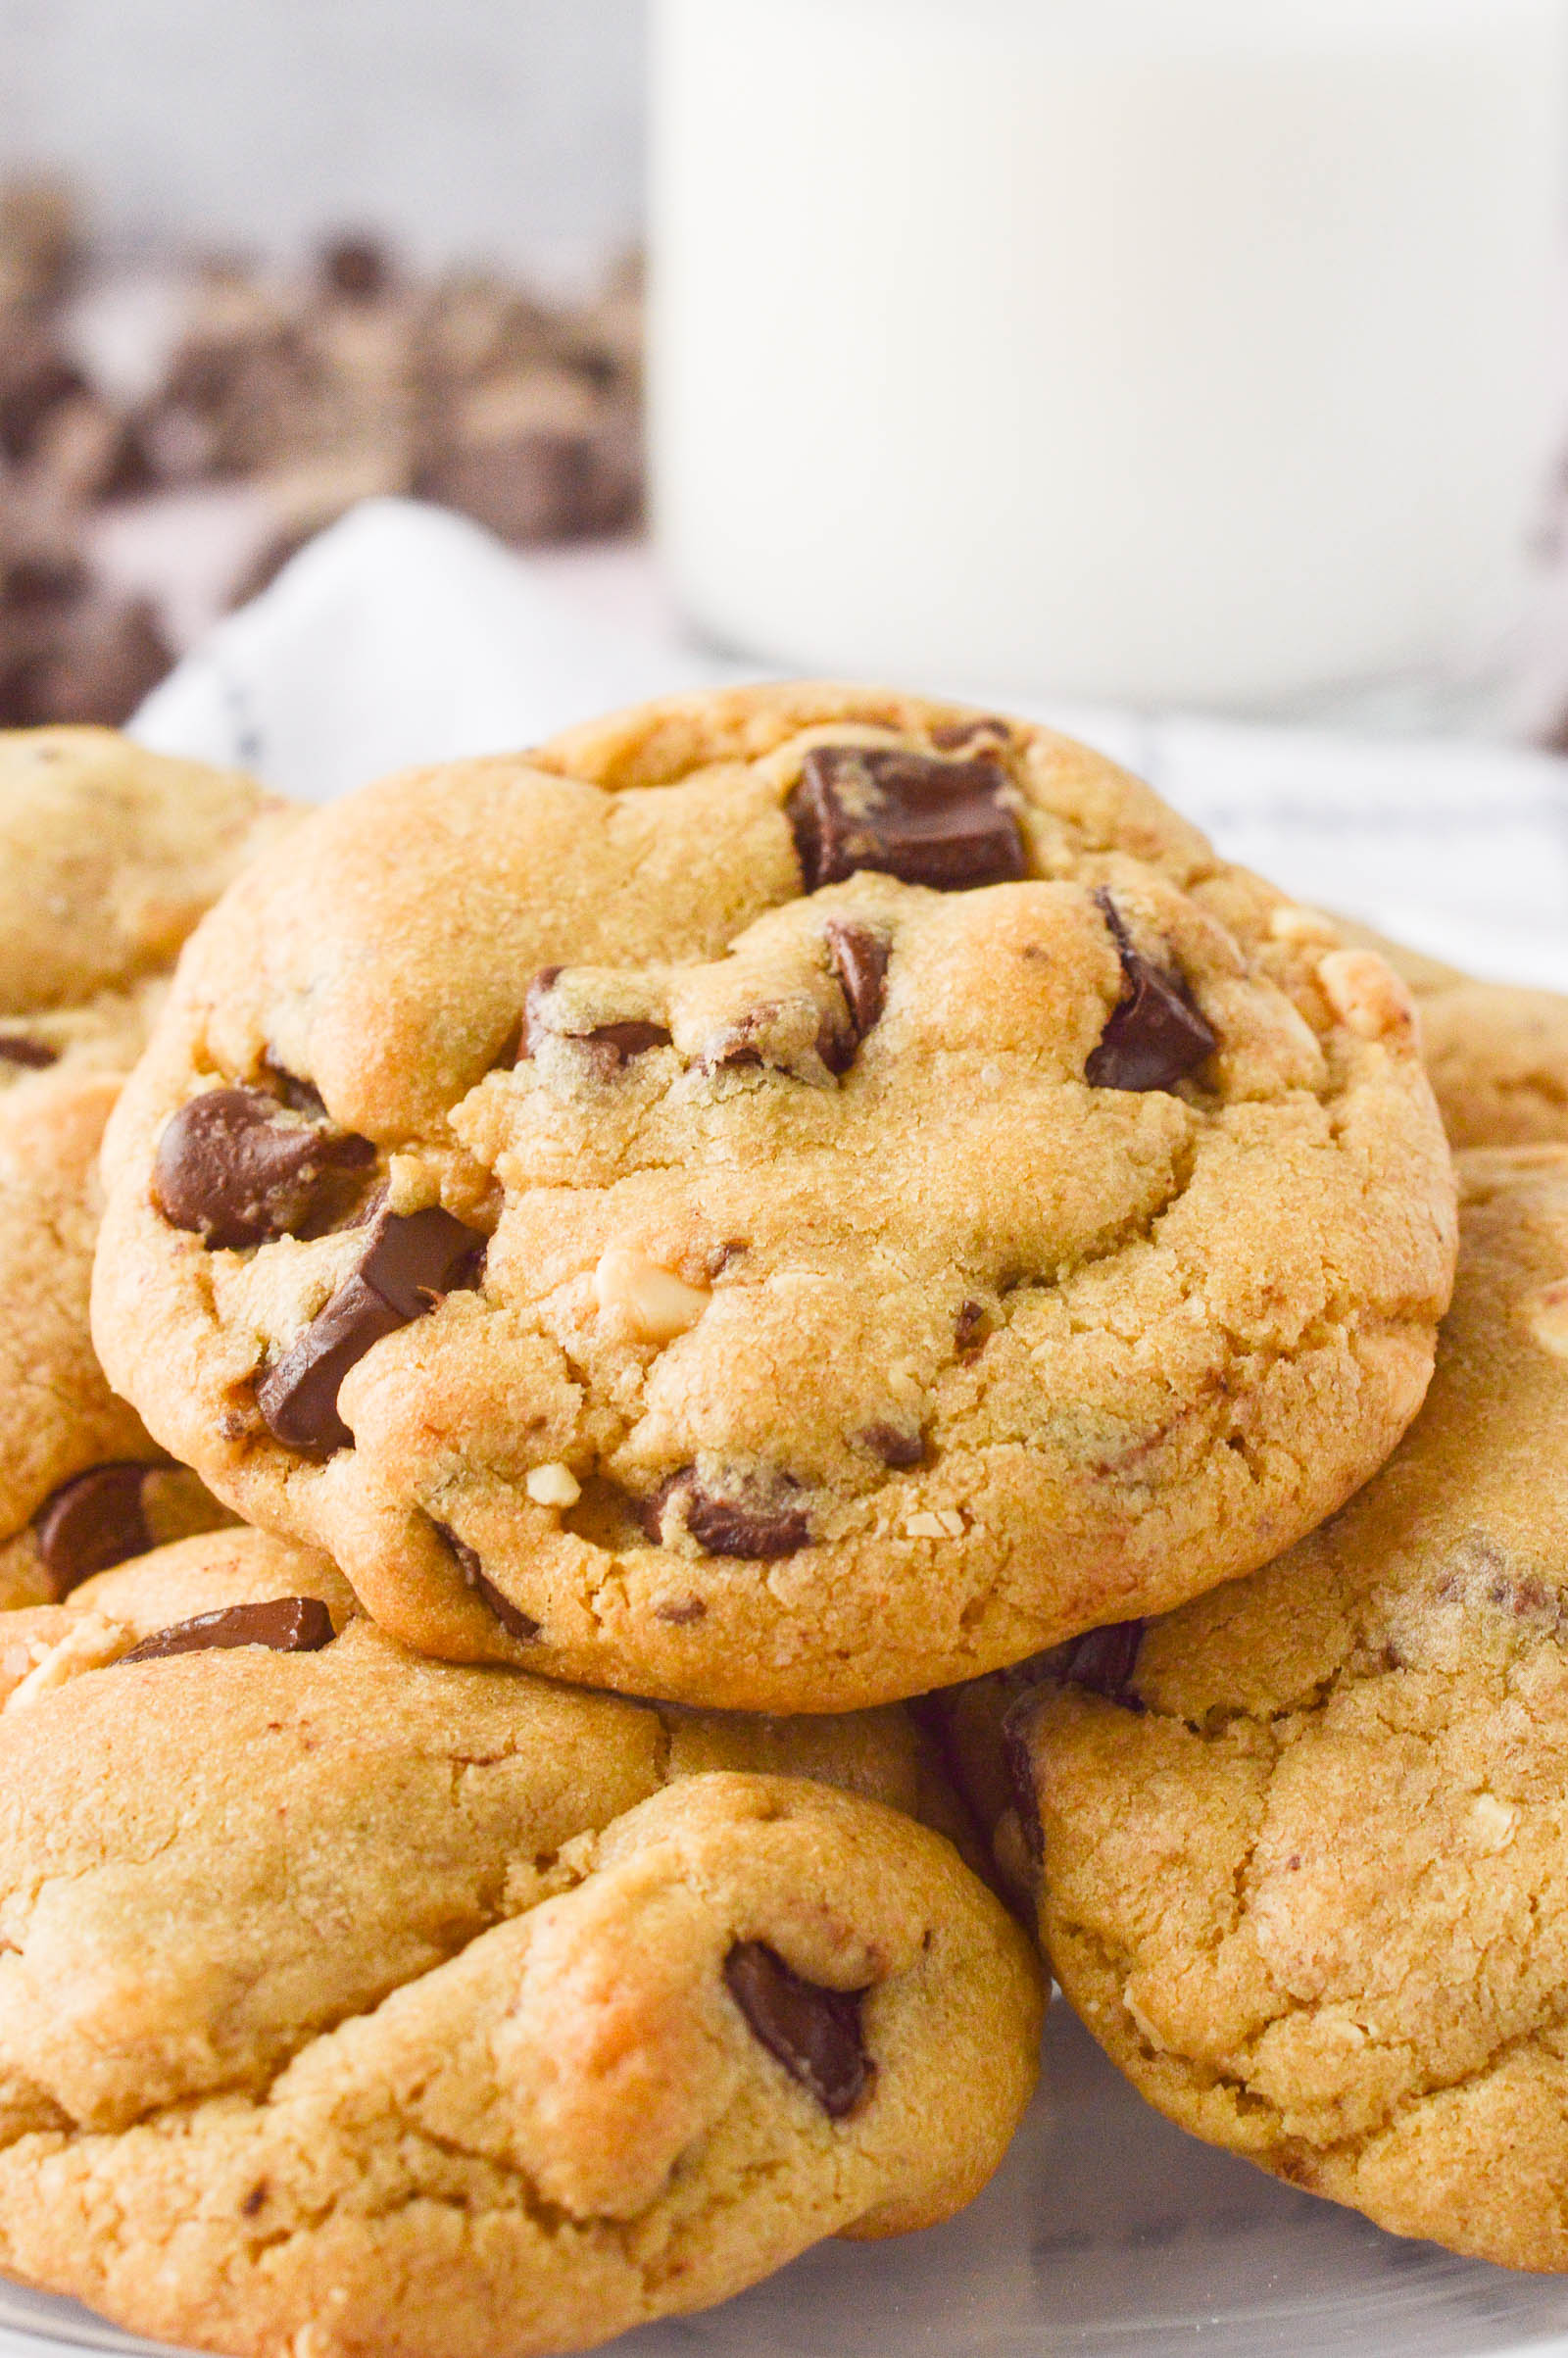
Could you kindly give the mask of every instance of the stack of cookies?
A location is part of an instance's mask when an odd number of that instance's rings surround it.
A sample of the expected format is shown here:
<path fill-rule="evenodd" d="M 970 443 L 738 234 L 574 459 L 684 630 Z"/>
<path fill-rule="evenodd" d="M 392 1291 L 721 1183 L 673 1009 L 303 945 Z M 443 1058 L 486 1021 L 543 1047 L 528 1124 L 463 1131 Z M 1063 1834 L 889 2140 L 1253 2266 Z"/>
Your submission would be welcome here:
<path fill-rule="evenodd" d="M 1526 2265 L 1562 2266 L 1568 2227 L 1530 2194 L 1568 2183 L 1568 2028 L 1553 1895 L 1568 1732 L 1568 1542 L 1529 1482 L 1568 1398 L 1568 1153 L 1548 1144 L 1469 1158 L 1470 1257 L 1424 1413 L 1453 1278 L 1455 1181 L 1406 983 L 1380 952 L 1234 867 L 1130 776 L 1046 730 L 883 692 L 785 686 L 657 705 L 512 756 L 410 773 L 302 818 L 246 786 L 80 730 L 11 739 L 0 759 L 0 1250 L 13 1315 L 0 1418 L 0 2268 L 148 2333 L 248 2358 L 527 2358 L 716 2301 L 829 2235 L 885 2235 L 948 2217 L 992 2174 L 1033 2091 L 1044 1976 L 1008 1896 L 1106 2050 L 1174 2118 L 1397 2227 Z M 1542 1013 L 1501 1007 L 1448 1071 L 1455 1108 L 1517 1097 L 1487 1044 Z"/>

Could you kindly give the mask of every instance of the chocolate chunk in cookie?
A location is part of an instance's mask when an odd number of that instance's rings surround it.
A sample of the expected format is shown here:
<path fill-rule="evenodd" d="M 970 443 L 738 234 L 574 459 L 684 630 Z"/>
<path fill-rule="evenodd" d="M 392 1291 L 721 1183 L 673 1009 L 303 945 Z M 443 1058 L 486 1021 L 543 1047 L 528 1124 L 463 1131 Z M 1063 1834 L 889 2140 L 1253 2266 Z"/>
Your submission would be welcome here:
<path fill-rule="evenodd" d="M 118 1667 L 196 1652 L 258 1646 L 278 1652 L 315 1652 L 331 1644 L 335 1631 L 327 1605 L 314 1597 L 294 1597 L 239 1605 L 205 1613 L 153 1634 L 121 1658 Z"/>
<path fill-rule="evenodd" d="M 359 1267 L 336 1291 L 323 1309 L 257 1386 L 257 1400 L 269 1428 L 283 1445 L 307 1455 L 322 1457 L 353 1445 L 353 1436 L 337 1411 L 337 1396 L 346 1374 L 375 1344 L 434 1307 L 441 1297 L 476 1283 L 486 1240 L 437 1206 L 409 1215 L 381 1214 L 372 1228 Z"/>
<path fill-rule="evenodd" d="M 1086 1078 L 1093 1087 L 1135 1092 L 1169 1089 L 1203 1063 L 1219 1045 L 1215 1034 L 1192 1003 L 1180 981 L 1160 972 L 1135 950 L 1108 894 L 1096 894 L 1115 940 L 1123 974 L 1123 994 L 1085 1066 Z"/>
<path fill-rule="evenodd" d="M 839 1075 L 851 1068 L 862 1041 L 880 1019 L 885 1002 L 886 979 L 890 958 L 890 946 L 886 936 L 855 921 L 830 920 L 824 929 L 831 966 L 844 995 L 850 1022 L 841 1030 L 826 1024 L 818 1046 L 823 1061 Z"/>
<path fill-rule="evenodd" d="M 1024 878 L 1028 866 L 1021 830 L 1007 800 L 1007 774 L 995 760 L 946 761 L 892 747 L 815 746 L 806 756 L 801 780 L 787 806 L 808 892 L 845 879 L 859 870 L 872 870 L 941 891 L 958 891 Z"/>
<path fill-rule="evenodd" d="M 245 1249 L 287 1235 L 307 1235 L 328 1225 L 348 1207 L 358 1174 L 374 1160 L 375 1150 L 368 1139 L 280 1118 L 277 1103 L 264 1092 L 244 1087 L 213 1090 L 189 1101 L 166 1125 L 159 1141 L 153 1175 L 154 1202 L 172 1226 L 199 1235 L 209 1250 Z"/>
<path fill-rule="evenodd" d="M 810 1544 L 810 1520 L 798 1498 L 798 1484 L 783 1476 L 766 1491 L 752 1483 L 731 1496 L 716 1495 L 705 1487 L 689 1467 L 670 1477 L 642 1506 L 640 1519 L 651 1540 L 663 1545 L 667 1519 L 681 1522 L 691 1539 L 709 1555 L 767 1561 L 793 1554 Z"/>
<path fill-rule="evenodd" d="M 33 1527 L 38 1549 L 57 1599 L 62 1599 L 87 1578 L 147 1551 L 153 1545 L 144 1507 L 144 1481 L 153 1468 L 142 1462 L 115 1462 L 94 1467 L 57 1489 L 38 1511 Z"/>
<path fill-rule="evenodd" d="M 46 1069 L 59 1061 L 59 1052 L 42 1040 L 30 1035 L 19 1033 L 0 1033 L 0 1064 L 9 1064 L 22 1069 Z"/>
<path fill-rule="evenodd" d="M 840 1991 L 803 1979 L 765 1942 L 745 1940 L 732 1946 L 723 1966 L 725 1983 L 756 2038 L 814 2097 L 831 2119 L 843 2119 L 856 2110 L 874 2071 L 864 2047 L 861 2018 L 862 1991 Z"/>
<path fill-rule="evenodd" d="M 521 1643 L 532 1643 L 539 1637 L 541 1625 L 515 1605 L 484 1575 L 479 1553 L 444 1523 L 436 1522 L 434 1527 L 462 1570 L 466 1584 L 473 1590 L 504 1629 Z"/>

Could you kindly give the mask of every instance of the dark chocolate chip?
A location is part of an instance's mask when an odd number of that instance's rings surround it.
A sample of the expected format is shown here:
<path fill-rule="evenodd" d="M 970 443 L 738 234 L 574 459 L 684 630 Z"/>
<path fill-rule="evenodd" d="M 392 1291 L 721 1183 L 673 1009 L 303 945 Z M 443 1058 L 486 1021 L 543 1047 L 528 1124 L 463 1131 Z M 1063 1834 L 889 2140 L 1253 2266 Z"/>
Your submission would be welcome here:
<path fill-rule="evenodd" d="M 435 1520 L 433 1526 L 463 1571 L 466 1584 L 473 1589 L 494 1616 L 513 1637 L 522 1643 L 531 1643 L 539 1638 L 541 1625 L 514 1605 L 484 1574 L 479 1553 L 445 1524 Z"/>
<path fill-rule="evenodd" d="M 766 1499 L 751 1498 L 733 1499 L 710 1495 L 698 1482 L 693 1468 L 685 1468 L 668 1478 L 652 1496 L 638 1502 L 635 1509 L 640 1526 L 656 1544 L 663 1544 L 663 1524 L 667 1507 L 677 1497 L 685 1501 L 685 1530 L 710 1555 L 765 1560 L 791 1555 L 811 1543 L 810 1525 L 805 1509 L 777 1494 Z M 786 1478 L 781 1487 L 786 1494 L 797 1487 Z"/>
<path fill-rule="evenodd" d="M 653 1022 L 629 1019 L 599 1025 L 581 1038 L 612 1070 L 621 1068 L 634 1057 L 656 1048 L 671 1045 L 671 1036 L 667 1028 Z"/>
<path fill-rule="evenodd" d="M 1146 1622 L 1141 1618 L 1102 1627 L 1073 1642 L 1063 1675 L 1066 1682 L 1095 1693 L 1114 1702 L 1138 1707 L 1130 1691 L 1137 1664 Z"/>
<path fill-rule="evenodd" d="M 344 235 L 329 242 L 320 255 L 322 280 L 333 293 L 352 302 L 369 302 L 385 294 L 392 280 L 392 270 L 386 247 L 376 238 L 365 235 Z"/>
<path fill-rule="evenodd" d="M 695 1597 L 685 1599 L 658 1604 L 653 1609 L 655 1619 L 675 1626 L 690 1626 L 706 1618 L 708 1610 L 706 1601 Z"/>
<path fill-rule="evenodd" d="M 266 1069 L 275 1084 L 282 1102 L 289 1108 L 314 1120 L 325 1122 L 328 1118 L 326 1105 L 315 1084 L 275 1064 L 269 1064 Z"/>
<path fill-rule="evenodd" d="M 843 1991 L 817 1985 L 797 1974 L 770 1946 L 759 1940 L 737 1941 L 728 1952 L 723 1969 L 726 1986 L 756 2038 L 797 2082 L 806 2088 L 831 2119 L 845 2119 L 858 2106 L 872 2077 L 872 2067 L 865 2051 L 861 2014 L 864 1991 Z"/>
<path fill-rule="evenodd" d="M 1010 1706 L 1003 1722 L 1002 1738 L 1004 1760 L 1028 1854 L 1037 1867 L 1044 1861 L 1044 1838 L 1029 1737 L 1033 1716 L 1039 1701 L 1037 1694 L 1028 1692 Z"/>
<path fill-rule="evenodd" d="M 1115 939 L 1123 975 L 1123 994 L 1086 1066 L 1086 1078 L 1092 1086 L 1122 1091 L 1167 1091 L 1213 1054 L 1218 1044 L 1215 1034 L 1190 1000 L 1181 981 L 1158 971 L 1134 950 L 1109 895 L 1102 891 L 1095 895 Z"/>
<path fill-rule="evenodd" d="M 356 1271 L 342 1283 L 320 1312 L 258 1385 L 256 1398 L 265 1420 L 277 1441 L 305 1455 L 324 1457 L 352 1445 L 353 1437 L 337 1410 L 338 1391 L 351 1368 L 378 1342 L 428 1311 L 448 1293 L 477 1284 L 486 1240 L 437 1206 L 409 1215 L 379 1214 Z"/>
<path fill-rule="evenodd" d="M 147 1551 L 155 1545 L 145 1515 L 143 1486 L 151 1467 L 145 1463 L 116 1462 L 95 1467 L 61 1486 L 49 1497 L 33 1518 L 34 1537 L 57 1602 L 91 1576 Z"/>
<path fill-rule="evenodd" d="M 315 1597 L 291 1597 L 205 1613 L 155 1633 L 120 1659 L 117 1667 L 200 1651 L 257 1646 L 275 1651 L 289 1653 L 318 1651 L 331 1644 L 335 1634 L 330 1612 L 324 1603 Z"/>
<path fill-rule="evenodd" d="M 848 1069 L 865 1036 L 875 1027 L 883 1011 L 890 946 L 885 936 L 858 923 L 831 919 L 823 928 L 833 971 L 844 994 L 850 1019 L 849 1034 L 839 1034 L 833 1044 L 839 1059 L 824 1053 L 823 1059 L 837 1073 Z"/>
<path fill-rule="evenodd" d="M 989 1314 L 982 1303 L 969 1299 L 960 1307 L 955 1325 L 955 1346 L 959 1357 L 970 1356 L 982 1347 L 990 1332 Z"/>
<path fill-rule="evenodd" d="M 686 1510 L 686 1529 L 709 1555 L 766 1560 L 787 1556 L 808 1546 L 811 1538 L 808 1518 L 803 1507 L 780 1502 L 743 1502 L 710 1496 L 693 1481 Z"/>
<path fill-rule="evenodd" d="M 239 2207 L 242 2215 L 248 2218 L 255 2218 L 266 2204 L 270 2189 L 268 2181 L 264 2178 L 254 2186 L 242 2199 Z"/>
<path fill-rule="evenodd" d="M 816 746 L 808 753 L 788 809 L 808 892 L 867 868 L 947 892 L 1020 879 L 1028 872 L 1024 845 L 1016 817 L 1004 800 L 1009 781 L 996 760 L 949 761 L 893 748 Z"/>
<path fill-rule="evenodd" d="M 276 1102 L 266 1093 L 245 1087 L 210 1091 L 186 1103 L 163 1128 L 155 1160 L 152 1192 L 159 1210 L 173 1227 L 199 1235 L 209 1250 L 241 1249 L 304 1232 L 346 1206 L 344 1175 L 363 1171 L 374 1158 L 374 1147 L 365 1138 L 279 1119 Z"/>
<path fill-rule="evenodd" d="M 922 1434 L 884 1423 L 877 1423 L 863 1430 L 859 1436 L 861 1443 L 886 1466 L 893 1469 L 905 1469 L 924 1464 L 926 1456 L 926 1443 Z"/>
<path fill-rule="evenodd" d="M 0 1034 L 0 1063 L 8 1063 L 24 1069 L 44 1069 L 59 1061 L 59 1052 L 44 1041 L 24 1034 Z"/>

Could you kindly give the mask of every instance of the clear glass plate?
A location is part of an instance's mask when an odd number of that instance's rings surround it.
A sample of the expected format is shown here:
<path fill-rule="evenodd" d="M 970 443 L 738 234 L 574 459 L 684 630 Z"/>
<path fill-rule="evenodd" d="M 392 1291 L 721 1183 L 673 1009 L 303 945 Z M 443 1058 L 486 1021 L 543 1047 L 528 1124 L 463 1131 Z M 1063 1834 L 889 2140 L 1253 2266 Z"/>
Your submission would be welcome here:
<path fill-rule="evenodd" d="M 1047 2086 L 993 2186 L 962 2217 L 926 2234 L 880 2244 L 829 2243 L 722 2308 L 642 2331 L 617 2344 L 617 2358 L 675 2358 L 679 2351 L 724 2358 L 1053 2358 L 1089 2352 L 1093 2358 L 1163 2358 L 1197 2350 L 1202 2358 L 1568 2358 L 1568 2280 L 1522 2277 L 1383 2234 L 1356 2215 L 1289 2188 L 1169 2128 L 1118 2079 L 1060 2002 L 1052 2007 L 1046 2045 Z M 75 2306 L 0 2284 L 0 2358 L 56 2358 L 64 2347 L 127 2353 L 147 2348 Z"/>

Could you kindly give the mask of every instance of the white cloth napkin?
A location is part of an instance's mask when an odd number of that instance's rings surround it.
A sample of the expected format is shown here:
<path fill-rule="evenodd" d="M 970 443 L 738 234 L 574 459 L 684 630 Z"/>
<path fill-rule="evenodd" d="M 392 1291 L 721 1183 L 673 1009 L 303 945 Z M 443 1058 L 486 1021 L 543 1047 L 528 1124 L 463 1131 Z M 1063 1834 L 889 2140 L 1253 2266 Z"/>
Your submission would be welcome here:
<path fill-rule="evenodd" d="M 141 709 L 132 733 L 158 749 L 247 766 L 286 793 L 319 802 L 404 764 L 526 746 L 561 726 L 646 697 L 722 683 L 755 673 L 699 647 L 660 611 L 651 573 L 642 614 L 629 619 L 625 553 L 559 565 L 514 556 L 477 528 L 442 511 L 392 500 L 368 503 L 307 548 L 253 604 L 218 626 Z M 1568 761 L 1513 748 L 1446 741 L 1371 742 L 1232 722 L 1051 709 L 1019 698 L 1014 706 L 1070 729 L 1135 769 L 1212 835 L 1220 848 L 1306 900 L 1353 913 L 1482 974 L 1568 989 Z"/>

